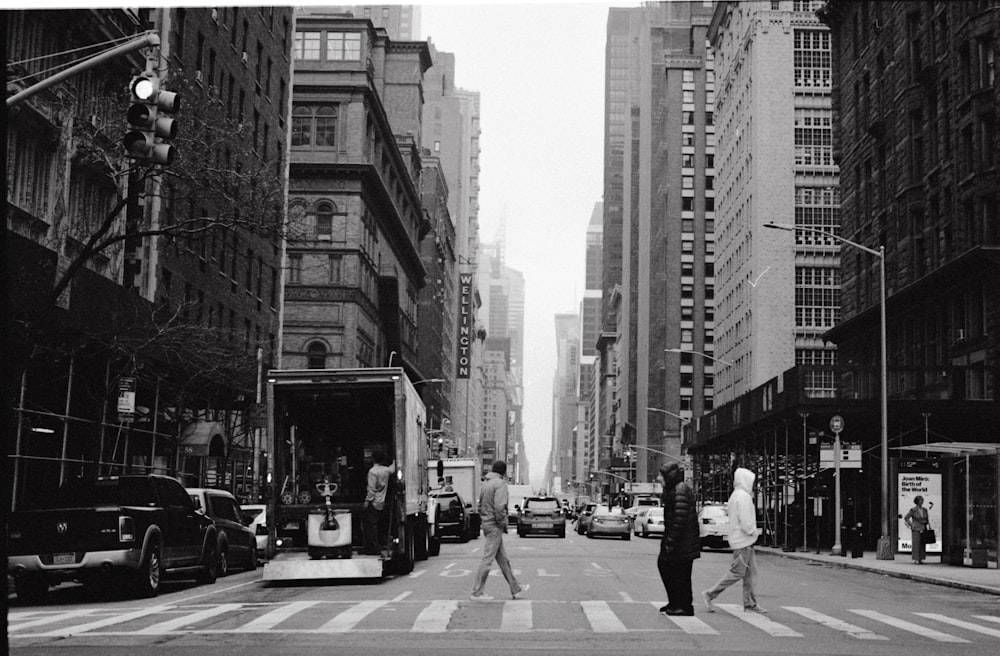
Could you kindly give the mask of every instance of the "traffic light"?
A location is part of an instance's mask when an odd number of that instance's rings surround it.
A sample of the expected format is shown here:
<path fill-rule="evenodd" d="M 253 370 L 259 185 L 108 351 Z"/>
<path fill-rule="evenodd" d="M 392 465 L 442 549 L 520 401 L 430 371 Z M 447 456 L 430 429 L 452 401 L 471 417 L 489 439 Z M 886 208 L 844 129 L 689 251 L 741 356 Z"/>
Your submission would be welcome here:
<path fill-rule="evenodd" d="M 180 106 L 180 96 L 175 92 L 160 90 L 158 77 L 153 72 L 147 72 L 133 78 L 130 84 L 131 100 L 127 115 L 129 129 L 124 138 L 124 145 L 127 155 L 131 158 L 163 165 L 171 165 L 176 155 L 176 148 L 168 142 L 177 136 L 177 122 L 169 115 L 178 111 Z"/>

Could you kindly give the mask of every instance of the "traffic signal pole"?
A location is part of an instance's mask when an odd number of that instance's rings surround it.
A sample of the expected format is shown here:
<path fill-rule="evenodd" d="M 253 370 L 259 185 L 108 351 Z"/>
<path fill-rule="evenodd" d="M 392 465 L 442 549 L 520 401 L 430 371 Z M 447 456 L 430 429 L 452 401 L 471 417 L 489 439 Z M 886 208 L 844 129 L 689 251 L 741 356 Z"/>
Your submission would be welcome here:
<path fill-rule="evenodd" d="M 16 105 L 44 90 L 82 72 L 96 67 L 121 55 L 148 47 L 157 47 L 160 43 L 160 37 L 151 31 L 133 40 L 97 55 L 35 84 L 6 99 L 6 104 L 8 108 Z"/>

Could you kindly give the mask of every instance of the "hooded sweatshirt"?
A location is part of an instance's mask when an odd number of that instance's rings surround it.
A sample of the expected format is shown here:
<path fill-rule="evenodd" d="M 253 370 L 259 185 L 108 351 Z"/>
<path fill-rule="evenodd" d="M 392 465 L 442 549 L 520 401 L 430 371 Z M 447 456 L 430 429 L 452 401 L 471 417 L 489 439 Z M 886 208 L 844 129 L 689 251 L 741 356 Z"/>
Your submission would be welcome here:
<path fill-rule="evenodd" d="M 734 474 L 734 489 L 728 501 L 729 531 L 729 544 L 732 549 L 743 548 L 755 544 L 758 534 L 756 514 L 752 496 L 753 485 L 756 477 L 754 473 L 744 468 L 737 468 Z"/>

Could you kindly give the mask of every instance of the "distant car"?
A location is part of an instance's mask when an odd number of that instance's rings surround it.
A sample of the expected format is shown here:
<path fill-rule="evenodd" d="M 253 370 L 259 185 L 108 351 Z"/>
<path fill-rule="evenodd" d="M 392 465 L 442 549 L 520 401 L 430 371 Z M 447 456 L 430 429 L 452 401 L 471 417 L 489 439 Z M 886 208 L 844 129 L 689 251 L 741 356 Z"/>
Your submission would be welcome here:
<path fill-rule="evenodd" d="M 700 540 L 702 548 L 728 548 L 729 520 L 726 506 L 721 504 L 705 504 L 698 513 Z"/>
<path fill-rule="evenodd" d="M 464 543 L 469 541 L 473 537 L 471 533 L 470 514 L 471 505 L 467 505 L 464 500 L 451 485 L 447 485 L 442 488 L 431 491 L 430 497 L 436 501 L 439 507 L 437 525 L 437 536 L 442 537 L 453 537 Z"/>
<path fill-rule="evenodd" d="M 519 537 L 535 534 L 550 534 L 560 537 L 565 537 L 565 518 L 559 500 L 553 497 L 539 497 L 525 497 L 524 505 L 518 518 L 517 533 Z"/>
<path fill-rule="evenodd" d="M 581 535 L 585 534 L 587 528 L 589 524 L 592 515 L 598 504 L 594 503 L 587 503 L 582 506 L 578 513 L 576 523 L 576 532 Z"/>
<path fill-rule="evenodd" d="M 657 507 L 661 506 L 659 497 L 647 496 L 636 497 L 635 504 L 626 509 L 625 512 L 634 523 L 634 521 L 638 513 L 642 508 L 651 507 Z"/>
<path fill-rule="evenodd" d="M 267 513 L 267 506 L 262 504 L 241 505 L 243 523 L 254 532 L 256 540 L 257 555 L 259 559 L 265 556 L 267 552 L 269 539 Z"/>
<path fill-rule="evenodd" d="M 598 536 L 616 536 L 626 540 L 631 540 L 631 523 L 628 517 L 620 506 L 611 507 L 600 505 L 595 508 L 586 530 L 586 534 L 589 539 Z"/>
<path fill-rule="evenodd" d="M 633 532 L 638 537 L 650 537 L 655 534 L 662 535 L 664 530 L 664 516 L 662 507 L 657 506 L 653 507 L 644 507 L 639 510 L 633 523 Z"/>
<path fill-rule="evenodd" d="M 248 571 L 257 568 L 257 545 L 255 533 L 244 524 L 242 511 L 234 496 L 225 490 L 205 488 L 187 488 L 188 493 L 196 508 L 214 521 L 217 531 L 218 576 L 226 576 L 233 565 Z"/>

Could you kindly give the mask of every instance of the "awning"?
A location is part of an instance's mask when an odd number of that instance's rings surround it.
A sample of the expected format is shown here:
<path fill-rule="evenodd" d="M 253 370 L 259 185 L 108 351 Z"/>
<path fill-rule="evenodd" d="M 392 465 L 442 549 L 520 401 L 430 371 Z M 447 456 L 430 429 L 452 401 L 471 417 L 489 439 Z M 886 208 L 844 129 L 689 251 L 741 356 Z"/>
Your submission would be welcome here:
<path fill-rule="evenodd" d="M 226 456 L 226 448 L 225 431 L 222 422 L 199 421 L 187 425 L 182 431 L 179 443 L 181 451 L 184 455 L 207 456 Z"/>
<path fill-rule="evenodd" d="M 1000 444 L 996 443 L 974 442 L 936 442 L 925 444 L 917 444 L 899 447 L 893 447 L 894 450 L 918 451 L 939 453 L 958 456 L 973 455 L 991 455 L 1000 454 Z"/>

